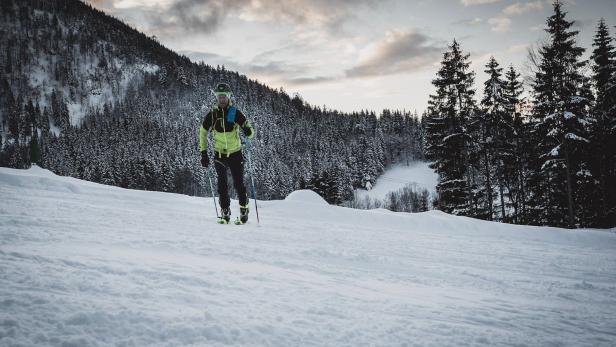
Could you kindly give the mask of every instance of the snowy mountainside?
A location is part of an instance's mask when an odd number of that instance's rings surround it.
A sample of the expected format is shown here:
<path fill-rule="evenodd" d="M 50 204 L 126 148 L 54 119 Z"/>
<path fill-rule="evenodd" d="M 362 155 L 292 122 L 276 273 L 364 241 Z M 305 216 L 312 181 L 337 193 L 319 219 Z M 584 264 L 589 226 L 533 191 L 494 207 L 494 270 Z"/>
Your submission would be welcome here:
<path fill-rule="evenodd" d="M 257 135 L 253 143 L 254 165 L 259 174 L 255 179 L 255 185 L 265 199 L 281 199 L 300 187 L 319 186 L 328 188 L 318 192 L 331 203 L 340 204 L 353 198 L 353 188 L 361 185 L 363 177 L 375 178 L 389 165 L 402 157 L 422 157 L 422 125 L 417 115 L 403 110 L 364 111 L 349 113 L 309 104 L 298 95 L 289 96 L 282 88 L 275 89 L 224 67 L 212 67 L 203 62 L 195 63 L 121 21 L 78 0 L 34 1 L 7 0 L 0 4 L 0 44 L 7 54 L 0 54 L 0 66 L 5 73 L 0 76 L 0 167 L 27 168 L 34 162 L 59 174 L 126 188 L 161 191 L 204 196 L 209 194 L 208 180 L 201 170 L 198 136 L 201 123 L 216 102 L 211 90 L 219 83 L 224 82 L 232 86 L 234 103 L 255 127 Z"/>
<path fill-rule="evenodd" d="M 153 74 L 160 70 L 161 60 L 140 50 L 134 41 L 146 39 L 126 30 L 126 26 L 116 20 L 106 19 L 101 13 L 78 1 L 61 1 L 55 4 L 40 2 L 17 6 L 11 1 L 1 9 L 0 16 L 4 19 L 0 27 L 0 41 L 7 49 L 2 65 L 5 73 L 0 88 L 4 94 L 12 94 L 9 98 L 0 102 L 0 121 L 5 122 L 5 116 L 26 104 L 30 103 L 38 108 L 37 113 L 44 113 L 50 124 L 37 124 L 42 128 L 49 127 L 52 132 L 58 134 L 69 125 L 79 126 L 86 115 L 102 111 L 105 105 L 112 105 L 122 101 L 127 93 L 143 83 L 146 74 Z M 31 119 L 32 124 L 42 123 L 41 119 Z M 16 105 L 12 105 L 13 99 L 18 99 Z"/>
<path fill-rule="evenodd" d="M 415 214 L 356 210 L 329 205 L 311 191 L 295 191 L 285 200 L 259 201 L 260 226 L 253 212 L 247 226 L 217 225 L 212 200 L 175 194 L 124 189 L 58 176 L 34 166 L 31 170 L 0 169 L 0 345 L 77 346 L 356 346 L 360 345 L 405 346 L 513 345 L 612 346 L 616 340 L 616 233 L 596 230 L 576 230 L 508 225 L 452 216 L 436 211 Z M 232 202 L 233 213 L 237 214 L 237 201 Z"/>

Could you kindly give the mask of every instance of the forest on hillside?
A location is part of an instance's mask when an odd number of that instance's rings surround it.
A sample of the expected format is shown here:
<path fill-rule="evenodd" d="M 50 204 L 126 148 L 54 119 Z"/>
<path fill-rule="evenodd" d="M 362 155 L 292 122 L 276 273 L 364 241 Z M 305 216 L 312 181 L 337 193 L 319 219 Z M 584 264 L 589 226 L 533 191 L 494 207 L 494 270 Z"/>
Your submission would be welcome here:
<path fill-rule="evenodd" d="M 386 166 L 400 159 L 423 158 L 423 131 L 418 115 L 402 110 L 365 111 L 350 114 L 310 105 L 298 95 L 290 96 L 282 89 L 273 89 L 223 67 L 196 63 L 167 49 L 154 39 L 139 32 L 118 20 L 77 0 L 44 1 L 36 0 L 25 2 L 9 0 L 1 2 L 0 67 L 3 73 L 0 79 L 0 165 L 25 168 L 34 161 L 56 173 L 128 188 L 174 192 L 201 196 L 210 194 L 207 175 L 216 176 L 199 165 L 198 130 L 205 114 L 214 105 L 213 86 L 222 81 L 232 85 L 235 103 L 257 128 L 257 134 L 253 149 L 253 171 L 260 199 L 283 198 L 293 190 L 305 187 L 314 188 L 331 203 L 338 204 L 351 199 L 353 189 L 374 181 Z"/>

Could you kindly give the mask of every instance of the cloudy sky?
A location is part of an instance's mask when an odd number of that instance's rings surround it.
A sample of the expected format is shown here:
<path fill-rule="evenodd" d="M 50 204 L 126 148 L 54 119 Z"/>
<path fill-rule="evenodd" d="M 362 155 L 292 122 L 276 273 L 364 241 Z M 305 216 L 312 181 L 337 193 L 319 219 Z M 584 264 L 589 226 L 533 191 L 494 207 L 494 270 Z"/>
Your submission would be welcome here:
<path fill-rule="evenodd" d="M 431 83 L 447 45 L 456 39 L 464 51 L 471 54 L 472 68 L 477 73 L 476 86 L 479 92 L 485 79 L 484 66 L 492 54 L 503 67 L 512 64 L 523 73 L 527 70 L 527 49 L 545 39 L 545 20 L 553 12 L 550 0 L 325 0 L 86 0 L 94 6 L 126 22 L 149 35 L 154 36 L 167 47 L 213 66 L 222 65 L 275 88 L 282 87 L 290 94 L 298 93 L 311 104 L 346 111 L 366 109 L 378 111 L 387 108 L 423 111 L 433 90 Z M 614 34 L 616 23 L 616 0 L 563 0 L 568 19 L 576 19 L 580 44 L 589 50 L 599 17 L 604 17 Z"/>

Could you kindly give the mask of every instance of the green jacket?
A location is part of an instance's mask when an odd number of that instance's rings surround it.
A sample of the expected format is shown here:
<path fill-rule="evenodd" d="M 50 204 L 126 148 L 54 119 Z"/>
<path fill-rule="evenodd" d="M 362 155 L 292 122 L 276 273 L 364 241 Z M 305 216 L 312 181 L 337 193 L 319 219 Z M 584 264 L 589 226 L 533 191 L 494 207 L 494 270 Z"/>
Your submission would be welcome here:
<path fill-rule="evenodd" d="M 199 136 L 200 152 L 207 150 L 208 141 L 207 136 L 209 131 L 213 130 L 214 148 L 217 156 L 227 156 L 241 150 L 241 142 L 239 132 L 240 128 L 247 138 L 251 139 L 255 136 L 255 131 L 253 127 L 242 112 L 236 108 L 235 121 L 230 123 L 227 118 L 229 109 L 233 106 L 230 102 L 224 109 L 216 106 L 206 115 L 200 129 Z"/>

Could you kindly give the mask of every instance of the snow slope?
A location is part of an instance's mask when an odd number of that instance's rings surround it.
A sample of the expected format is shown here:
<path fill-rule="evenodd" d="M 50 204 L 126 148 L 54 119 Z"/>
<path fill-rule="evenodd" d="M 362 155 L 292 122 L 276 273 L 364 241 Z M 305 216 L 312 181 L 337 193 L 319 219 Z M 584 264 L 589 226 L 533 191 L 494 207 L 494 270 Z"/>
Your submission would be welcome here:
<path fill-rule="evenodd" d="M 372 199 L 384 200 L 389 192 L 396 191 L 403 188 L 408 184 L 414 185 L 418 190 L 427 189 L 431 194 L 435 194 L 435 189 L 438 177 L 434 170 L 428 167 L 429 162 L 415 161 L 407 165 L 404 163 L 395 164 L 388 168 L 382 175 L 378 177 L 376 182 L 371 190 L 360 189 L 356 190 L 356 199 L 363 199 L 366 195 Z"/>
<path fill-rule="evenodd" d="M 311 191 L 295 191 L 287 200 L 259 202 L 260 226 L 252 219 L 248 226 L 216 225 L 212 200 L 173 194 L 128 190 L 57 176 L 39 168 L 20 170 L 0 168 L 0 346 L 457 346 L 614 346 L 616 342 L 616 233 L 609 231 L 525 227 L 478 221 L 433 211 L 419 214 L 394 213 L 381 210 L 365 211 L 329 206 Z"/>

